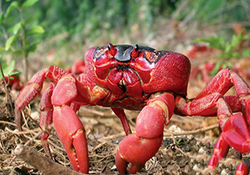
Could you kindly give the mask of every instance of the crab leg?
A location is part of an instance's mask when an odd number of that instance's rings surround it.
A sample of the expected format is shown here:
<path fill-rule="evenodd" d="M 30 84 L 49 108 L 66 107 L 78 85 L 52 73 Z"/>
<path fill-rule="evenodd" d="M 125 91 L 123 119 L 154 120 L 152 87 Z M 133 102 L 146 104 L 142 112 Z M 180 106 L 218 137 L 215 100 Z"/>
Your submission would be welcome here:
<path fill-rule="evenodd" d="M 27 83 L 27 85 L 23 88 L 15 102 L 15 121 L 18 129 L 21 130 L 22 130 L 21 124 L 22 118 L 21 109 L 22 109 L 30 103 L 40 92 L 42 88 L 46 73 L 49 70 L 47 69 L 43 69 L 35 74 Z"/>
<path fill-rule="evenodd" d="M 43 87 L 43 83 L 46 77 L 47 78 L 51 80 L 51 81 L 56 83 L 61 77 L 67 74 L 68 73 L 61 68 L 56 66 L 51 66 L 48 68 L 42 69 L 42 70 L 33 75 L 31 79 L 27 82 L 26 86 L 23 88 L 15 102 L 15 122 L 19 130 L 22 130 L 21 125 L 22 117 L 21 110 L 31 102 L 41 91 Z"/>
<path fill-rule="evenodd" d="M 56 84 L 55 88 L 52 83 L 50 86 L 45 92 L 42 97 L 41 102 L 41 108 L 40 125 L 43 129 L 46 132 L 42 134 L 42 143 L 46 153 L 50 155 L 49 147 L 47 141 L 48 135 L 50 131 L 50 126 L 53 120 L 56 131 L 65 148 L 74 170 L 79 171 L 83 173 L 88 173 L 88 165 L 89 167 L 88 158 L 87 142 L 86 140 L 84 127 L 73 109 L 68 106 L 75 102 L 74 101 L 78 95 L 77 80 L 71 75 L 59 67 L 55 66 L 52 66 L 47 69 L 44 69 L 35 74 L 20 93 L 15 103 L 16 121 L 18 128 L 21 129 L 21 110 L 33 100 L 40 92 L 42 88 L 45 78 L 49 79 Z M 84 86 L 82 89 L 84 90 Z"/>
<path fill-rule="evenodd" d="M 136 134 L 131 134 L 127 136 L 121 141 L 117 150 L 116 159 L 116 164 L 118 171 L 122 174 L 126 173 L 127 164 L 131 162 L 130 173 L 135 173 L 141 169 L 144 165 L 151 157 L 155 155 L 162 143 L 163 135 L 164 123 L 168 124 L 169 121 L 173 113 L 174 109 L 174 96 L 169 93 L 167 94 L 163 94 L 150 100 L 146 106 L 141 111 L 137 118 L 136 125 Z"/>
<path fill-rule="evenodd" d="M 248 166 L 247 166 L 242 162 L 240 162 L 237 167 L 235 174 L 238 175 L 247 175 L 249 173 Z"/>
<path fill-rule="evenodd" d="M 220 159 L 226 155 L 226 151 L 229 146 L 233 147 L 237 150 L 242 153 L 250 152 L 250 134 L 248 128 L 249 123 L 250 125 L 250 89 L 248 85 L 244 81 L 244 80 L 235 73 L 227 69 L 224 69 L 215 76 L 204 90 L 194 99 L 187 101 L 181 97 L 176 98 L 177 105 L 177 110 L 181 113 L 187 115 L 199 115 L 206 116 L 218 114 L 217 115 L 222 132 L 222 133 L 216 144 L 214 151 L 208 166 L 214 168 Z M 233 85 L 236 92 L 236 96 L 232 96 L 222 97 Z M 242 113 L 233 114 L 233 112 L 240 112 Z M 235 103 L 230 102 L 231 99 Z M 239 173 L 240 169 L 239 167 L 238 171 Z"/>
<path fill-rule="evenodd" d="M 130 127 L 130 125 L 129 124 L 126 116 L 123 109 L 121 108 L 111 108 L 114 112 L 120 119 L 123 126 L 124 130 L 127 136 L 128 135 L 132 133 Z"/>
<path fill-rule="evenodd" d="M 41 128 L 42 128 L 44 132 L 41 136 L 42 144 L 46 154 L 52 159 L 52 156 L 50 151 L 49 146 L 47 139 L 49 136 L 51 129 L 51 125 L 53 121 L 53 106 L 51 102 L 51 97 L 54 89 L 54 85 L 51 83 L 44 93 L 43 93 L 40 104 L 40 111 L 41 111 L 40 115 L 40 119 L 39 124 Z"/>

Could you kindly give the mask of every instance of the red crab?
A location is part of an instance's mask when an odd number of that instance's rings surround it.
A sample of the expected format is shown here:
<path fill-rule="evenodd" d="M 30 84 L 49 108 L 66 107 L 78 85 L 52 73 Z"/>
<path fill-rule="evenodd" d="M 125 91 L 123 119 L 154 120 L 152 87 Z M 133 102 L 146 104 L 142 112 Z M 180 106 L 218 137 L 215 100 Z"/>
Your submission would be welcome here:
<path fill-rule="evenodd" d="M 41 90 L 45 79 L 49 79 L 52 83 L 42 96 L 41 101 L 41 108 L 40 125 L 45 131 L 42 137 L 42 141 L 45 151 L 49 154 L 49 148 L 47 138 L 53 121 L 56 132 L 65 148 L 74 170 L 85 173 L 88 173 L 88 153 L 84 127 L 75 113 L 81 105 L 97 105 L 110 107 L 120 119 L 127 136 L 120 142 L 115 159 L 117 168 L 120 173 L 126 173 L 128 164 L 131 163 L 129 173 L 135 173 L 141 170 L 147 160 L 156 154 L 162 142 L 164 125 L 169 123 L 170 118 L 174 112 L 178 114 L 192 116 L 196 115 L 203 116 L 218 116 L 220 127 L 222 132 L 215 146 L 213 154 L 209 162 L 208 167 L 215 168 L 220 159 L 225 156 L 227 151 L 230 146 L 242 153 L 250 153 L 250 136 L 248 127 L 250 123 L 250 88 L 239 75 L 228 69 L 223 69 L 216 75 L 202 92 L 195 99 L 186 99 L 187 88 L 190 71 L 190 62 L 187 57 L 179 53 L 164 51 L 158 51 L 150 47 L 123 45 L 114 45 L 110 44 L 107 46 L 90 48 L 85 55 L 85 71 L 76 78 L 71 74 L 57 66 L 51 66 L 40 71 L 34 75 L 20 93 L 15 103 L 16 117 L 16 122 L 19 129 L 21 129 L 21 110 L 32 101 Z M 129 124 L 123 109 L 137 110 L 141 110 L 137 118 L 136 125 L 136 133 L 132 134 Z M 247 166 L 242 161 L 237 168 L 237 173 L 242 174 L 246 174 L 248 170 Z M 223 96 L 233 85 L 236 92 L 236 96 Z"/>
<path fill-rule="evenodd" d="M 18 91 L 22 89 L 23 87 L 23 86 L 20 82 L 19 77 L 16 75 L 11 75 L 10 77 L 6 76 L 4 77 L 6 82 L 7 82 L 8 87 L 10 87 L 10 88 Z M 3 80 L 0 79 L 0 83 L 3 83 Z"/>

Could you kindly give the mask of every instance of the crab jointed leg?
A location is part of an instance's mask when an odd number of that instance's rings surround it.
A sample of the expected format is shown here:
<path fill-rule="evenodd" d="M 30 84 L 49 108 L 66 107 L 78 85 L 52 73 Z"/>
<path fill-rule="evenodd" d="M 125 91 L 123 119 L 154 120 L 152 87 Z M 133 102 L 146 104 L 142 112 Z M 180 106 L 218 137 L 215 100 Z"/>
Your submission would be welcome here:
<path fill-rule="evenodd" d="M 250 89 L 248 85 L 244 81 L 244 80 L 235 73 L 227 69 L 224 69 L 215 76 L 204 90 L 194 99 L 187 101 L 179 96 L 176 100 L 177 104 L 177 110 L 183 114 L 192 116 L 193 115 L 209 116 L 210 115 L 217 115 L 222 132 L 215 146 L 213 154 L 209 162 L 208 167 L 215 168 L 220 159 L 226 155 L 229 146 L 233 147 L 237 150 L 242 153 L 246 153 L 250 152 L 250 134 L 248 128 L 250 116 Z M 236 93 L 236 97 L 226 97 L 222 96 L 233 86 L 234 86 Z M 237 173 L 244 174 L 246 173 L 246 167 L 241 163 L 237 169 Z M 227 103 L 228 98 L 234 99 L 235 104 L 231 103 Z"/>
<path fill-rule="evenodd" d="M 167 93 L 151 99 L 148 103 L 141 111 L 137 118 L 136 125 L 136 134 L 131 134 L 127 136 L 120 142 L 116 157 L 116 165 L 119 172 L 123 174 L 126 173 L 127 164 L 131 162 L 130 173 L 135 173 L 141 169 L 144 165 L 151 157 L 155 155 L 161 145 L 163 137 L 163 133 L 164 125 L 169 122 L 174 110 L 174 97 L 171 93 Z"/>
<path fill-rule="evenodd" d="M 55 129 L 57 133 L 60 140 L 65 148 L 74 170 L 84 173 L 88 173 L 89 166 L 88 159 L 87 140 L 86 142 L 85 132 L 84 128 L 80 120 L 73 109 L 69 107 L 78 94 L 77 85 L 77 81 L 72 75 L 68 74 L 62 69 L 52 65 L 49 69 L 45 69 L 41 71 L 34 75 L 32 79 L 28 82 L 26 87 L 22 90 L 17 99 L 15 108 L 16 110 L 16 118 L 17 124 L 21 129 L 21 110 L 35 98 L 35 96 L 39 94 L 42 88 L 43 84 L 45 78 L 49 78 L 52 81 L 56 83 L 56 87 L 52 83 L 49 87 L 45 92 L 41 100 L 41 107 L 40 126 L 44 129 L 45 133 L 42 136 L 42 142 L 46 152 L 50 154 L 47 139 L 50 129 L 50 125 L 54 122 Z"/>

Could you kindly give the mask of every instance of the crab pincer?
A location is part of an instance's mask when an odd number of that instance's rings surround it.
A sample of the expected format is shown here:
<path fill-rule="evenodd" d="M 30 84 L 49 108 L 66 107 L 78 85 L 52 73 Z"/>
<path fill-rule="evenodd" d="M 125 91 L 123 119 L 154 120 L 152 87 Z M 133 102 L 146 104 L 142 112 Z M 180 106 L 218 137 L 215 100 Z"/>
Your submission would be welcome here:
<path fill-rule="evenodd" d="M 163 135 L 164 125 L 168 123 L 173 113 L 174 109 L 174 97 L 171 93 L 167 93 L 161 95 L 157 97 L 152 98 L 139 114 L 137 118 L 136 125 L 136 134 L 130 134 L 127 136 L 120 142 L 116 157 L 116 163 L 118 171 L 122 174 L 126 173 L 126 169 L 129 162 L 131 164 L 129 172 L 131 173 L 135 173 L 141 170 L 141 169 L 148 160 L 155 155 L 162 143 Z"/>

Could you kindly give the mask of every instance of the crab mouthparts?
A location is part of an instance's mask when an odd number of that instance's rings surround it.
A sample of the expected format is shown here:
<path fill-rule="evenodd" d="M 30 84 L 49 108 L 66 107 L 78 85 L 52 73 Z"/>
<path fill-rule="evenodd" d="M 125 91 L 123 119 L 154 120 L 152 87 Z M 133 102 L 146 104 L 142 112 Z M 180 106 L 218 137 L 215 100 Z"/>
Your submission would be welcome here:
<path fill-rule="evenodd" d="M 122 89 L 124 93 L 125 91 L 126 93 L 126 89 L 127 83 L 123 80 L 125 79 L 121 79 L 118 84 L 118 87 Z"/>

